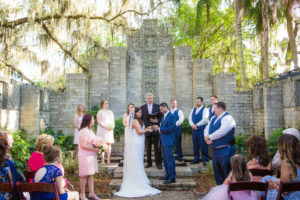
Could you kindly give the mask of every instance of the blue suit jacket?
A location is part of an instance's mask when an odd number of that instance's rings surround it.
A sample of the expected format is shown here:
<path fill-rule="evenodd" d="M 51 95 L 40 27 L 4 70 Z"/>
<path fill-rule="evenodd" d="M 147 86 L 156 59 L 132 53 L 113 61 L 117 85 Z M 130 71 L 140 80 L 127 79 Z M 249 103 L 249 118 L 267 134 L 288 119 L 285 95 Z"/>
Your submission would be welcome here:
<path fill-rule="evenodd" d="M 162 146 L 173 146 L 175 143 L 175 137 L 176 125 L 176 121 L 174 116 L 170 111 L 167 116 L 164 118 L 162 118 L 160 129 L 160 137 Z"/>

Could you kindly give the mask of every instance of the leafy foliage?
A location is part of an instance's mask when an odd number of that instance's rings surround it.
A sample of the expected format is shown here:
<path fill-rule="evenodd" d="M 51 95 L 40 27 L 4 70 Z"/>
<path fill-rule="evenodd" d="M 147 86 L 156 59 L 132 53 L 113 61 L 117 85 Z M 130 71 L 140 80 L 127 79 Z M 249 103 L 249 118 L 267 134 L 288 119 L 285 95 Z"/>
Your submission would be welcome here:
<path fill-rule="evenodd" d="M 188 119 L 185 119 L 182 124 L 182 134 L 184 134 L 191 135 L 192 133 L 191 127 L 190 127 Z"/>

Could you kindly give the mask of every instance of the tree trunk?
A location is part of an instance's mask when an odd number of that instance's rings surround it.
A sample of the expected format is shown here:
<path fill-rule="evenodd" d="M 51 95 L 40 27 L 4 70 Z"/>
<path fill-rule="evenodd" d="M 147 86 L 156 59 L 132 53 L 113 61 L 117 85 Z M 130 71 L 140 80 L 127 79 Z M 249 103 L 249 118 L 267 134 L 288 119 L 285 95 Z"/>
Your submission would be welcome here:
<path fill-rule="evenodd" d="M 286 20 L 287 22 L 287 29 L 289 40 L 289 45 L 291 52 L 292 56 L 292 60 L 294 64 L 294 68 L 297 68 L 298 66 L 297 48 L 294 31 L 293 30 L 293 18 L 292 13 L 293 7 L 295 0 L 290 0 L 288 1 L 287 2 Z"/>
<path fill-rule="evenodd" d="M 263 34 L 263 38 L 262 55 L 262 59 L 263 77 L 266 79 L 270 78 L 269 77 L 269 72 L 268 55 L 269 37 L 269 25 L 268 8 L 268 0 L 262 0 L 262 8 Z"/>
<path fill-rule="evenodd" d="M 235 0 L 234 4 L 235 14 L 235 23 L 237 38 L 237 43 L 239 60 L 241 77 L 241 87 L 242 89 L 246 89 L 247 87 L 246 72 L 246 68 L 244 60 L 243 47 L 243 42 L 242 31 L 241 20 L 243 12 L 243 7 L 242 9 L 240 0 Z"/>

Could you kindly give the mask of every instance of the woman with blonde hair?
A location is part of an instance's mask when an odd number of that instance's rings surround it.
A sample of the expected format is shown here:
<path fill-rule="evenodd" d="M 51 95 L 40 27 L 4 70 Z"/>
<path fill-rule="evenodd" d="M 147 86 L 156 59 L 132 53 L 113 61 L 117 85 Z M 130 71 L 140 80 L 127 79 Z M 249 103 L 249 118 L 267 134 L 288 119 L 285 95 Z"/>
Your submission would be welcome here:
<path fill-rule="evenodd" d="M 110 158 L 111 148 L 111 144 L 114 143 L 114 139 L 113 130 L 115 127 L 115 123 L 113 111 L 109 110 L 109 105 L 108 100 L 104 99 L 102 99 L 100 103 L 100 108 L 101 106 L 102 110 L 99 110 L 97 114 L 97 120 L 98 124 L 97 131 L 97 136 L 98 136 L 102 137 L 107 145 L 107 149 L 106 154 L 107 152 L 107 164 L 110 164 Z M 104 153 L 104 151 L 101 156 L 101 163 L 104 164 L 105 164 Z"/>
<path fill-rule="evenodd" d="M 127 122 L 129 116 L 131 112 L 131 111 L 135 109 L 135 105 L 133 103 L 129 103 L 127 108 L 127 112 L 123 115 L 123 121 L 122 119 L 123 125 L 124 126 L 126 127 L 127 125 L 128 120 Z"/>
<path fill-rule="evenodd" d="M 79 104 L 77 107 L 77 111 L 75 115 L 74 116 L 74 124 L 75 130 L 74 137 L 74 141 L 73 143 L 78 145 L 78 135 L 79 131 L 82 121 L 83 117 L 85 113 L 85 107 L 83 105 Z"/>

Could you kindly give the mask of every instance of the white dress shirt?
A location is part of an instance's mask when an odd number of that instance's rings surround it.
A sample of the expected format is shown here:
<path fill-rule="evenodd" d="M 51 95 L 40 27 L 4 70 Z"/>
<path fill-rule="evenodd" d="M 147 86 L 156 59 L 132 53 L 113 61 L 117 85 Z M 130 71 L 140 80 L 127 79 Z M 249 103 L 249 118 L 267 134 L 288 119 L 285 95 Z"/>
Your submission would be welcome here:
<path fill-rule="evenodd" d="M 170 111 L 173 115 L 175 111 L 178 110 L 178 116 L 179 118 L 176 122 L 176 126 L 180 126 L 183 122 L 184 120 L 184 116 L 182 111 L 177 108 L 173 109 L 171 107 Z"/>
<path fill-rule="evenodd" d="M 217 139 L 221 138 L 226 135 L 229 131 L 236 127 L 236 123 L 232 116 L 230 115 L 228 115 L 222 118 L 223 115 L 225 114 L 225 112 L 219 117 L 215 116 L 211 118 L 210 122 L 209 122 L 204 131 L 204 136 L 209 136 L 209 137 L 211 141 L 213 141 Z M 221 117 L 222 119 L 221 122 L 221 127 L 217 130 L 211 134 L 209 135 L 209 130 L 210 124 L 215 117 L 217 117 L 215 124 Z"/>
<path fill-rule="evenodd" d="M 204 108 L 202 116 L 202 120 L 197 123 L 196 125 L 197 127 L 207 124 L 209 120 L 209 112 L 207 108 Z M 189 122 L 190 126 L 194 125 L 192 118 L 193 112 L 194 109 L 192 109 L 190 114 L 189 117 Z M 201 110 L 203 106 L 199 107 L 201 108 L 196 108 L 199 109 L 199 113 L 200 111 Z"/>

